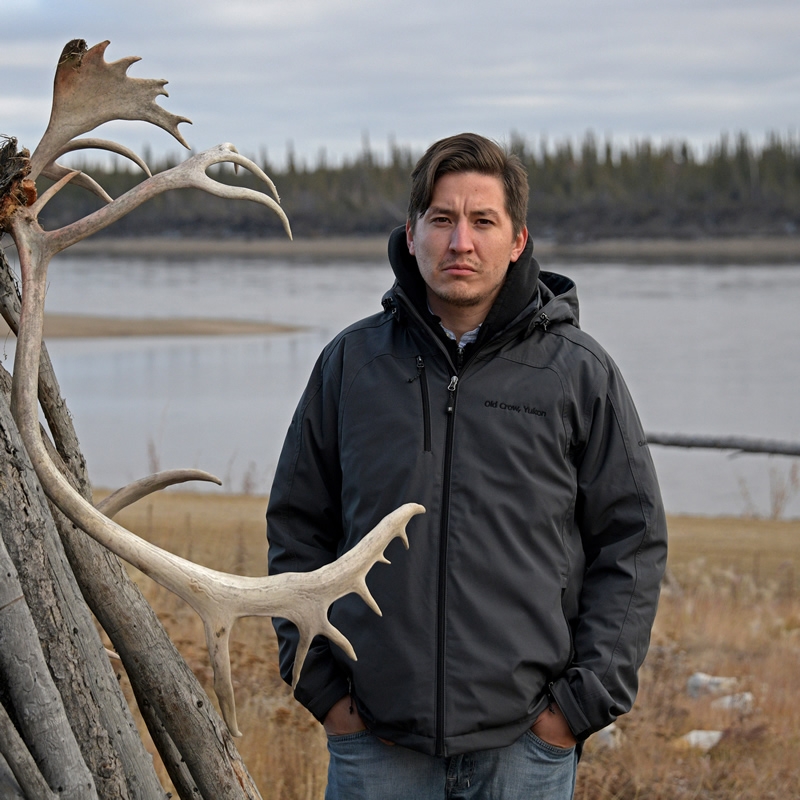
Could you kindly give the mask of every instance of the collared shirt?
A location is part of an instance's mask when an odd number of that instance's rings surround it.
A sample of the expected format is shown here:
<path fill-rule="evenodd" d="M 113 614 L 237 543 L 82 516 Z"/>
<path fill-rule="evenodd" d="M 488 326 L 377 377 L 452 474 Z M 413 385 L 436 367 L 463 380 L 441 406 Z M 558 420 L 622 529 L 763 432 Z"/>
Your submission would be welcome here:
<path fill-rule="evenodd" d="M 454 332 L 449 329 L 442 323 L 440 318 L 435 314 L 428 303 L 427 306 L 428 310 L 438 321 L 441 328 L 449 339 L 456 342 L 459 350 L 463 351 L 466 346 L 474 343 L 479 333 L 482 323 L 475 328 L 464 333 L 459 340 L 456 336 Z"/>
<path fill-rule="evenodd" d="M 439 324 L 449 339 L 457 343 L 459 350 L 463 350 L 468 345 L 473 344 L 476 340 L 480 330 L 481 326 L 480 324 L 475 328 L 464 333 L 459 340 L 453 332 L 442 324 L 440 320 Z"/>

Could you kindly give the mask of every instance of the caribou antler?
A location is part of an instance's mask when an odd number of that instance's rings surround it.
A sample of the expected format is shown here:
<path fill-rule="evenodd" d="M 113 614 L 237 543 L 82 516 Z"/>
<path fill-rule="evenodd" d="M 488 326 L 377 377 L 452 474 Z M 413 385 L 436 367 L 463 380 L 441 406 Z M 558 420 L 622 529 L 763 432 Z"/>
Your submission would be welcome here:
<path fill-rule="evenodd" d="M 168 81 L 161 79 L 140 79 L 127 77 L 127 69 L 141 58 L 129 57 L 110 63 L 105 61 L 104 54 L 110 42 L 104 41 L 88 49 L 85 40 L 77 39 L 69 42 L 63 50 L 56 70 L 51 115 L 46 132 L 31 158 L 31 177 L 34 181 L 56 157 L 63 146 L 75 137 L 92 130 L 104 123 L 115 120 L 137 120 L 146 121 L 161 127 L 188 148 L 187 144 L 178 129 L 180 122 L 192 122 L 187 118 L 169 113 L 154 101 L 159 95 L 168 96 L 164 88 Z"/>
<path fill-rule="evenodd" d="M 108 64 L 102 59 L 108 41 L 86 50 L 85 42 L 76 39 L 66 47 L 56 74 L 53 110 L 47 132 L 29 162 L 25 151 L 18 154 L 9 186 L 0 186 L 0 228 L 9 230 L 17 246 L 22 276 L 22 303 L 12 391 L 12 410 L 27 451 L 46 494 L 78 527 L 189 603 L 202 618 L 214 675 L 214 686 L 224 718 L 232 734 L 239 735 L 230 670 L 229 639 L 233 623 L 242 616 L 282 616 L 297 625 L 300 638 L 292 676 L 296 685 L 311 641 L 317 635 L 324 635 L 355 659 L 350 641 L 327 620 L 328 607 L 337 599 L 354 591 L 377 613 L 381 613 L 366 584 L 366 574 L 376 562 L 389 563 L 382 553 L 395 536 L 408 545 L 405 529 L 409 519 L 425 510 L 417 504 L 406 504 L 385 517 L 355 548 L 317 571 L 256 578 L 236 576 L 199 566 L 144 541 L 100 512 L 112 514 L 139 497 L 178 479 L 195 478 L 217 481 L 206 473 L 180 471 L 146 478 L 109 497 L 98 510 L 74 490 L 52 462 L 42 440 L 38 418 L 37 378 L 42 336 L 48 265 L 52 256 L 116 220 L 150 198 L 169 189 L 195 187 L 225 198 L 240 198 L 262 203 L 277 213 L 290 237 L 289 221 L 278 204 L 274 184 L 260 168 L 227 143 L 197 155 L 171 169 L 151 177 L 91 215 L 55 231 L 43 231 L 37 215 L 53 195 L 80 174 L 55 164 L 58 155 L 81 146 L 95 146 L 133 155 L 104 140 L 80 140 L 72 138 L 110 119 L 137 119 L 160 125 L 184 144 L 176 125 L 188 119 L 169 114 L 153 102 L 166 81 L 133 80 L 124 75 L 135 57 Z M 205 173 L 210 165 L 223 162 L 244 166 L 258 176 L 275 196 L 275 200 L 261 192 L 217 183 Z M 53 176 L 58 181 L 37 199 L 32 180 L 41 173 Z"/>

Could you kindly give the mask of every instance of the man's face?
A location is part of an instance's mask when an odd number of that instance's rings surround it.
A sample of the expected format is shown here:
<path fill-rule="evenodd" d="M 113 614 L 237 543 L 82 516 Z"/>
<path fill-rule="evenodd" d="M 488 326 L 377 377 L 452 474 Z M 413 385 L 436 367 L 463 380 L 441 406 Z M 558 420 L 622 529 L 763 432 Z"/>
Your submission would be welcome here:
<path fill-rule="evenodd" d="M 413 224 L 407 223 L 406 230 L 409 252 L 416 257 L 420 272 L 428 288 L 428 299 L 433 312 L 446 319 L 454 312 L 469 309 L 472 314 L 487 314 L 502 286 L 510 262 L 517 260 L 527 241 L 527 228 L 515 236 L 510 216 L 506 211 L 504 187 L 500 178 L 473 172 L 445 173 L 436 181 L 430 206 Z"/>

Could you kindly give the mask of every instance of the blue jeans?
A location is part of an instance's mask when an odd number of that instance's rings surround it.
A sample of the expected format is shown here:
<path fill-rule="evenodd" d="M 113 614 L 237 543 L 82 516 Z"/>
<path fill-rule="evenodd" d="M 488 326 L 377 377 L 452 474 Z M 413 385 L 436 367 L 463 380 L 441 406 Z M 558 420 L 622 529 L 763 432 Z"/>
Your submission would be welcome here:
<path fill-rule="evenodd" d="M 576 748 L 563 749 L 545 743 L 529 730 L 511 746 L 440 758 L 426 755 L 403 747 L 384 744 L 366 730 L 358 733 L 327 737 L 330 759 L 325 800 L 569 800 L 573 797 L 577 764 Z"/>

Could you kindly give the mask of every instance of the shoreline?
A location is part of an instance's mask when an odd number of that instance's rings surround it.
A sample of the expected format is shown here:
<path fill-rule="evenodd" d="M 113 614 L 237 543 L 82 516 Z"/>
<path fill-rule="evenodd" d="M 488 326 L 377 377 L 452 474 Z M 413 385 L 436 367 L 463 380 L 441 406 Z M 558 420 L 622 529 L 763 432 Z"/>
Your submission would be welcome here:
<path fill-rule="evenodd" d="M 388 235 L 383 235 L 283 239 L 218 239 L 147 237 L 89 239 L 78 243 L 69 249 L 66 257 L 127 257 L 192 259 L 221 257 L 332 260 L 386 260 Z M 534 238 L 534 254 L 539 260 L 562 261 L 670 263 L 755 264 L 800 264 L 800 237 L 769 236 L 707 239 L 613 239 L 567 244 Z"/>
<path fill-rule="evenodd" d="M 130 258 L 176 260 L 197 260 L 212 258 L 265 259 L 327 261 L 387 261 L 387 236 L 381 235 L 285 239 L 189 239 L 161 237 L 95 238 L 79 242 L 67 251 L 66 258 Z M 780 237 L 775 236 L 717 239 L 613 239 L 571 244 L 534 239 L 534 254 L 546 270 L 561 261 L 607 264 L 635 263 L 647 266 L 660 264 L 753 265 L 775 265 L 800 266 L 800 237 Z M 302 328 L 263 321 L 207 318 L 122 318 L 90 315 L 45 313 L 45 339 L 168 336 L 269 335 L 295 332 Z M 10 334 L 7 324 L 0 317 L 0 338 Z"/>

